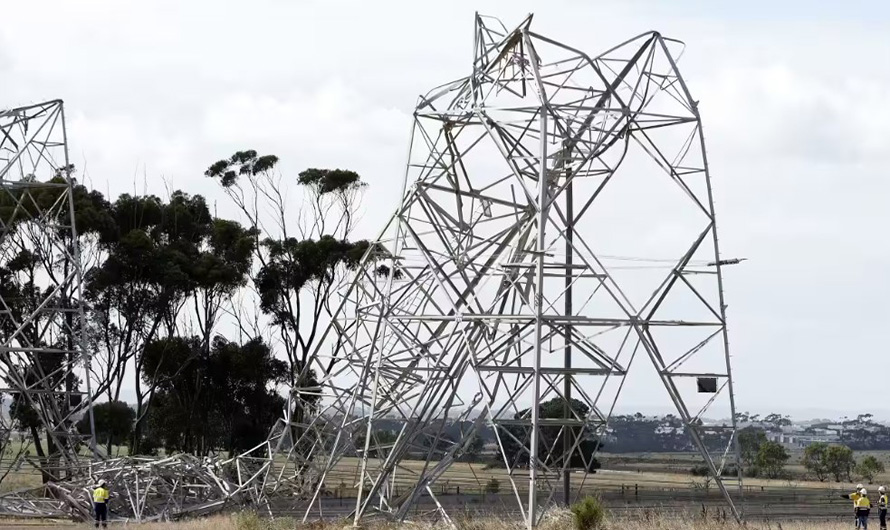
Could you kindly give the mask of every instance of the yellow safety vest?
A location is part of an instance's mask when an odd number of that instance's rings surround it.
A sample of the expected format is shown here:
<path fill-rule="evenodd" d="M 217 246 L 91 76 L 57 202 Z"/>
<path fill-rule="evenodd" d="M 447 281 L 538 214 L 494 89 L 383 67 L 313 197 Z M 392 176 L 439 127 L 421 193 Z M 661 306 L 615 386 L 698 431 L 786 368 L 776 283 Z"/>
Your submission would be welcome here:
<path fill-rule="evenodd" d="M 888 497 L 886 494 L 882 494 L 879 499 L 879 507 L 885 510 L 888 504 Z"/>
<path fill-rule="evenodd" d="M 866 508 L 866 509 L 871 507 L 871 504 L 869 498 L 865 496 L 858 496 L 860 497 L 856 499 L 855 504 L 856 508 Z"/>
<path fill-rule="evenodd" d="M 103 487 L 99 487 L 93 490 L 93 501 L 97 503 L 104 503 L 108 501 L 109 495 L 109 491 Z"/>

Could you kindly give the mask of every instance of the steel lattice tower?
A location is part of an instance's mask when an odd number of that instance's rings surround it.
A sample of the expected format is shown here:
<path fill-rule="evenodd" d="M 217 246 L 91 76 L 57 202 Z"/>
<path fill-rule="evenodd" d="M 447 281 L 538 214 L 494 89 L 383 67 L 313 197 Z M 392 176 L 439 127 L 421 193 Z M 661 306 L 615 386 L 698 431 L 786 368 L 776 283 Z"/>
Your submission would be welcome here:
<path fill-rule="evenodd" d="M 75 219 L 72 168 L 69 162 L 63 103 L 58 100 L 29 106 L 0 111 L 0 379 L 4 387 L 1 391 L 34 411 L 46 434 L 48 452 L 40 467 L 56 481 L 71 477 L 84 461 L 80 455 L 88 442 L 95 451 L 94 436 L 80 435 L 73 424 L 83 412 L 89 411 L 92 426 L 89 367 L 84 334 L 84 309 L 81 297 L 83 274 Z M 84 387 L 79 389 L 77 380 L 85 368 Z M 4 465 L 22 465 L 8 460 Z"/>
<path fill-rule="evenodd" d="M 313 443 L 318 487 L 313 504 L 350 454 L 361 457 L 356 519 L 378 511 L 403 520 L 423 495 L 447 519 L 447 512 L 433 487 L 482 429 L 494 429 L 510 488 L 530 528 L 537 524 L 548 503 L 570 498 L 589 486 L 586 469 L 592 454 L 581 447 L 606 435 L 610 416 L 632 364 L 648 364 L 676 410 L 677 430 L 687 432 L 735 517 L 739 517 L 722 471 L 739 460 L 716 222 L 700 114 L 675 62 L 683 44 L 654 32 L 638 36 L 596 57 L 533 32 L 530 16 L 511 32 L 494 19 L 476 16 L 473 73 L 421 96 L 415 111 L 404 198 L 381 239 L 342 294 L 342 302 L 326 333 L 338 340 L 333 355 L 319 349 L 315 367 L 326 374 L 323 404 L 315 421 L 303 423 L 305 441 Z M 656 267 L 626 267 L 628 258 L 604 254 L 612 242 L 628 249 L 668 248 L 670 259 Z M 632 197 L 649 192 L 655 184 L 668 186 L 619 224 L 605 219 L 629 206 L 609 198 L 613 189 L 623 189 Z M 449 422 L 462 422 L 461 436 L 445 436 Z M 382 425 L 397 433 L 383 441 L 378 434 Z M 533 403 L 562 409 L 556 415 Z M 741 493 L 741 470 L 735 484 Z"/>

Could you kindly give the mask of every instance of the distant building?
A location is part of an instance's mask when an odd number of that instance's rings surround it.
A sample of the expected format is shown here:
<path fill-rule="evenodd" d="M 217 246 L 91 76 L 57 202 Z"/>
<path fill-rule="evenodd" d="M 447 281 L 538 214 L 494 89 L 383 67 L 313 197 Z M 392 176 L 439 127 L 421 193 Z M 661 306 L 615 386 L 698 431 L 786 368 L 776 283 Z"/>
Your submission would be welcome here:
<path fill-rule="evenodd" d="M 767 432 L 766 435 L 767 440 L 780 443 L 789 447 L 796 448 L 804 448 L 813 443 L 836 443 L 840 441 L 839 431 L 831 428 L 812 428 L 804 429 L 796 426 L 789 428 L 783 429 L 783 432 Z"/>

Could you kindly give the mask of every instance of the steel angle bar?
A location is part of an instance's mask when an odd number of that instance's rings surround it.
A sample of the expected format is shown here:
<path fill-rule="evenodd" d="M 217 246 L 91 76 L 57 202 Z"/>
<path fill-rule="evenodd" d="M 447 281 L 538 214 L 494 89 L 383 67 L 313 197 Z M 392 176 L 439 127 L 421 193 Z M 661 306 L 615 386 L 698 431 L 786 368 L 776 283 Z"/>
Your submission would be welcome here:
<path fill-rule="evenodd" d="M 678 262 L 665 277 L 641 309 L 640 315 L 651 305 L 645 320 L 651 320 L 678 280 L 681 276 L 677 271 L 681 270 L 687 265 L 706 238 L 711 231 L 712 223 L 709 223 L 694 241 Z"/>
<path fill-rule="evenodd" d="M 711 334 L 685 353 L 679 357 L 673 362 L 665 367 L 665 371 L 672 372 L 681 366 L 698 352 L 712 340 L 722 333 L 723 328 L 721 326 Z"/>
<path fill-rule="evenodd" d="M 649 136 L 646 130 L 640 129 L 638 134 L 630 136 L 651 158 L 687 195 L 710 220 L 711 214 L 705 206 L 683 180 L 679 176 L 663 154 L 655 145 Z M 644 142 L 640 139 L 640 135 L 647 140 Z"/>
<path fill-rule="evenodd" d="M 692 421 L 695 423 L 701 421 L 703 414 L 709 410 L 712 405 L 718 397 L 726 387 L 728 382 L 728 378 L 723 381 L 720 387 L 712 394 L 710 399 L 706 402 L 694 416 Z"/>

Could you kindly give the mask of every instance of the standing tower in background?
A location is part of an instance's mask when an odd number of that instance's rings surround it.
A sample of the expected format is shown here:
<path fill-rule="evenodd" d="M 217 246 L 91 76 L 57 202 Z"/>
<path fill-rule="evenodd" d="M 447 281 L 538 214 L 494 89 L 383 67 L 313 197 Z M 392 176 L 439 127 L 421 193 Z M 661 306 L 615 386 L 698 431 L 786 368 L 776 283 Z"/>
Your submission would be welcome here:
<path fill-rule="evenodd" d="M 81 472 L 83 463 L 90 460 L 88 447 L 95 451 L 94 425 L 92 420 L 89 356 L 85 347 L 85 329 L 82 290 L 83 274 L 75 212 L 75 185 L 72 166 L 69 162 L 63 103 L 57 100 L 29 106 L 0 111 L 0 385 L 4 400 L 9 407 L 0 436 L 4 451 L 0 474 L 36 466 L 45 479 L 56 482 L 69 479 Z M 91 434 L 83 435 L 76 430 L 75 422 L 83 413 L 89 414 Z M 28 434 L 20 443 L 16 431 Z M 35 432 L 41 440 L 38 445 L 31 438 Z M 29 448 L 37 458 L 26 459 Z"/>

